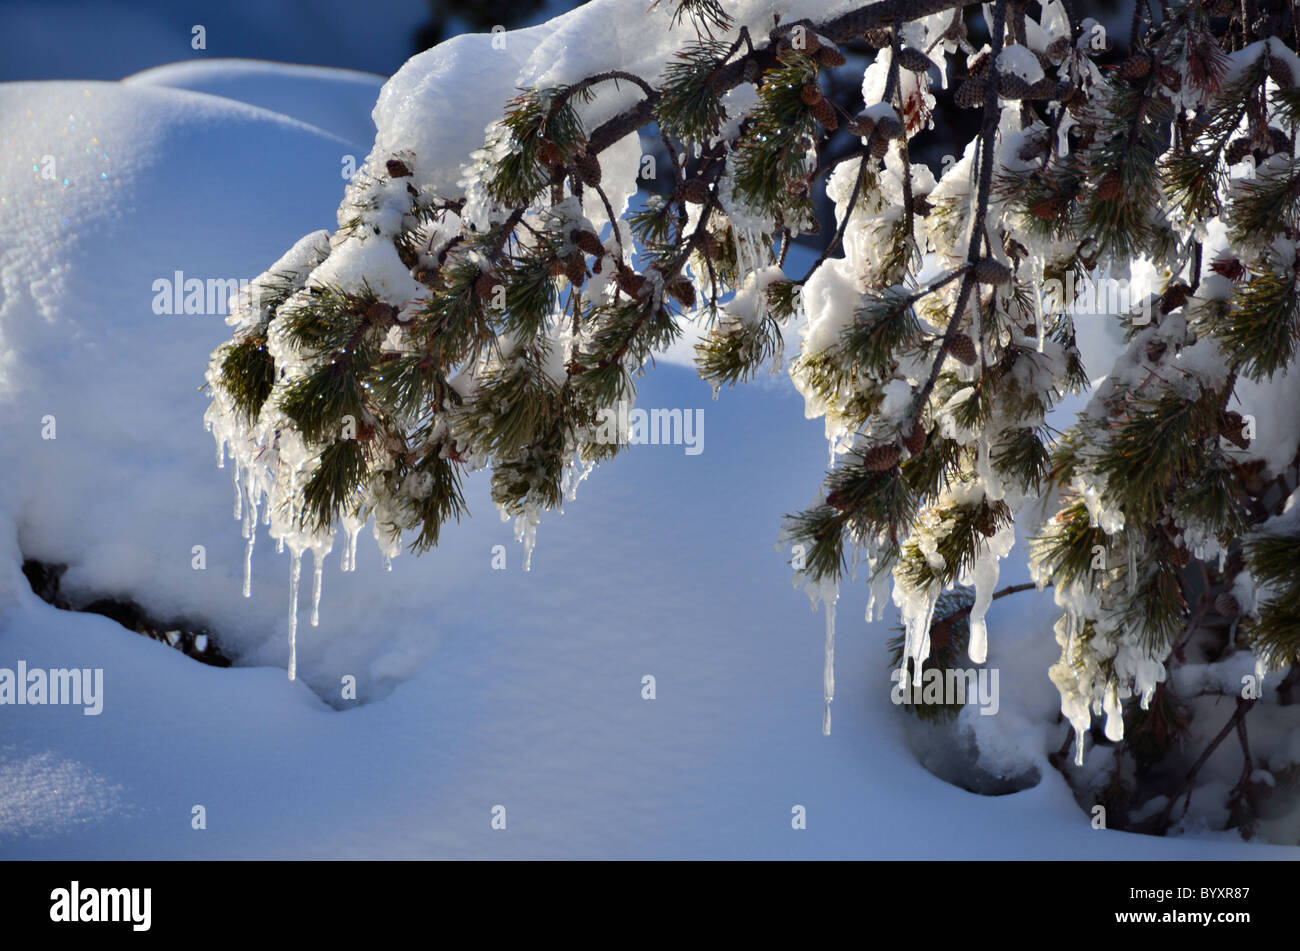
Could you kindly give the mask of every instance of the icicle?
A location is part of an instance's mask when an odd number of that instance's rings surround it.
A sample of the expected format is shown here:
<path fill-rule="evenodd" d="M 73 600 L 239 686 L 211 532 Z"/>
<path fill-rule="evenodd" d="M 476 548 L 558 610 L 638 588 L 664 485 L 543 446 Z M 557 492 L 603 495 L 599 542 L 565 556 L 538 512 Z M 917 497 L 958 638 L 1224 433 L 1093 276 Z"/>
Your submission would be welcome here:
<path fill-rule="evenodd" d="M 244 567 L 242 591 L 242 595 L 246 598 L 251 597 L 251 569 L 253 552 L 255 540 L 255 533 L 250 533 L 247 538 L 244 557 Z"/>
<path fill-rule="evenodd" d="M 253 493 L 251 472 L 248 480 L 249 486 L 249 496 L 247 506 L 244 511 L 243 531 L 246 542 L 244 557 L 244 565 L 242 595 L 247 598 L 251 596 L 251 567 L 256 535 L 259 498 Z"/>
<path fill-rule="evenodd" d="M 237 520 L 242 520 L 242 501 L 243 491 L 240 482 L 240 472 L 237 464 L 234 468 L 233 479 L 235 490 L 235 499 L 233 517 Z"/>
<path fill-rule="evenodd" d="M 311 627 L 317 627 L 319 623 L 319 610 L 321 593 L 324 555 L 314 547 L 312 551 L 313 559 L 313 594 L 312 611 L 310 621 Z"/>
<path fill-rule="evenodd" d="M 1035 311 L 1035 323 L 1037 338 L 1037 351 L 1040 353 L 1044 352 L 1045 340 L 1045 327 L 1042 288 L 1044 281 L 1043 262 L 1039 259 L 1034 257 L 1032 265 Z"/>
<path fill-rule="evenodd" d="M 838 599 L 838 582 L 822 585 L 822 598 L 826 619 L 824 658 L 824 702 L 823 735 L 830 735 L 831 723 L 831 705 L 834 695 L 834 648 L 836 603 Z"/>
<path fill-rule="evenodd" d="M 291 552 L 290 600 L 288 622 L 289 653 L 288 674 L 288 680 L 296 680 L 296 638 L 298 605 L 301 570 L 301 560 L 302 552 L 299 548 Z"/>

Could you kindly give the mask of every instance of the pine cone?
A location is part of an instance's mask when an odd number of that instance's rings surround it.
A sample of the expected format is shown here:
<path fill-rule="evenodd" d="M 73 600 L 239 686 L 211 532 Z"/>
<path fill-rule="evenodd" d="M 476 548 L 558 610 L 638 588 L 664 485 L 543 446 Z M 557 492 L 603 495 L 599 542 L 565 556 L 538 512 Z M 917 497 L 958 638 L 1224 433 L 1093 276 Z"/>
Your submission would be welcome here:
<path fill-rule="evenodd" d="M 1160 81 L 1171 93 L 1178 93 L 1181 89 L 1182 82 L 1181 77 L 1176 71 L 1163 65 L 1157 65 L 1157 74 Z"/>
<path fill-rule="evenodd" d="M 1208 5 L 1209 12 L 1215 16 L 1230 16 L 1235 12 L 1239 5 L 1235 0 L 1212 0 Z"/>
<path fill-rule="evenodd" d="M 1012 272 L 1009 266 L 993 258 L 985 257 L 976 262 L 973 269 L 974 278 L 978 283 L 992 285 L 1001 285 L 1011 282 Z"/>
<path fill-rule="evenodd" d="M 598 257 L 604 254 L 605 250 L 597 235 L 590 230 L 574 228 L 570 233 L 571 242 L 585 253 Z"/>
<path fill-rule="evenodd" d="M 365 320 L 370 326 L 382 328 L 389 326 L 395 322 L 398 311 L 396 307 L 383 301 L 376 301 L 368 308 Z"/>
<path fill-rule="evenodd" d="M 1051 98 L 1060 102 L 1067 107 L 1081 105 L 1086 99 L 1079 88 L 1073 83 L 1067 80 L 1061 80 L 1057 82 L 1055 90 Z"/>
<path fill-rule="evenodd" d="M 1122 61 L 1117 68 L 1118 75 L 1125 80 L 1139 80 L 1149 75 L 1152 66 L 1152 62 L 1149 56 L 1142 54 L 1135 54 Z"/>
<path fill-rule="evenodd" d="M 597 158 L 593 155 L 584 154 L 576 158 L 574 162 L 574 168 L 583 184 L 593 187 L 598 187 L 601 183 L 601 168 Z"/>
<path fill-rule="evenodd" d="M 689 309 L 694 307 L 696 302 L 696 295 L 694 287 L 690 280 L 684 277 L 679 277 L 666 286 L 667 292 L 685 308 Z"/>
<path fill-rule="evenodd" d="M 696 246 L 705 257 L 711 260 L 716 257 L 720 249 L 717 237 L 711 231 L 704 230 L 699 233 L 699 237 L 696 242 Z"/>
<path fill-rule="evenodd" d="M 1272 153 L 1289 152 L 1291 147 L 1291 138 L 1287 133 L 1277 127 L 1269 126 L 1268 131 Z"/>
<path fill-rule="evenodd" d="M 677 195 L 687 202 L 699 205 L 705 204 L 709 199 L 711 193 L 707 185 L 699 179 L 689 179 L 681 184 L 677 190 Z"/>
<path fill-rule="evenodd" d="M 1051 100 L 1055 98 L 1058 85 L 1057 81 L 1047 77 L 1031 84 L 1026 98 L 1034 100 Z"/>
<path fill-rule="evenodd" d="M 1031 89 L 1030 84 L 1022 77 L 1013 73 L 1003 73 L 998 75 L 997 90 L 999 97 L 1010 100 L 1022 100 L 1029 96 Z"/>
<path fill-rule="evenodd" d="M 870 153 L 874 158 L 879 159 L 884 157 L 888 153 L 890 138 L 881 132 L 880 124 L 878 122 L 875 128 L 869 137 L 867 145 Z"/>
<path fill-rule="evenodd" d="M 1235 411 L 1224 412 L 1220 427 L 1221 435 L 1239 448 L 1244 450 L 1249 448 L 1250 442 L 1245 435 L 1245 422 L 1243 417 Z"/>
<path fill-rule="evenodd" d="M 979 360 L 973 340 L 967 334 L 959 333 L 953 339 L 949 349 L 951 355 L 967 366 L 972 366 Z"/>
<path fill-rule="evenodd" d="M 863 466 L 870 471 L 883 471 L 893 468 L 901 458 L 901 451 L 897 445 L 889 444 L 882 444 L 870 448 L 863 455 Z"/>
<path fill-rule="evenodd" d="M 546 139 L 539 139 L 536 149 L 538 160 L 544 165 L 552 168 L 560 164 L 562 158 L 559 148 L 552 142 Z"/>
<path fill-rule="evenodd" d="M 1169 284 L 1159 298 L 1158 305 L 1161 315 L 1166 314 L 1184 305 L 1191 295 L 1191 287 L 1180 281 L 1174 281 Z"/>
<path fill-rule="evenodd" d="M 815 54 L 815 58 L 819 65 L 825 68 L 836 68 L 844 65 L 847 61 L 846 57 L 837 47 L 829 45 L 822 45 Z"/>
<path fill-rule="evenodd" d="M 587 274 L 583 258 L 579 255 L 575 255 L 565 260 L 565 275 L 571 285 L 575 287 L 581 286 L 586 278 Z"/>
<path fill-rule="evenodd" d="M 650 287 L 647 279 L 626 267 L 621 267 L 616 277 L 616 282 L 619 288 L 631 298 L 638 299 Z"/>
<path fill-rule="evenodd" d="M 386 163 L 386 169 L 390 178 L 394 179 L 411 176 L 412 172 L 405 163 L 397 159 L 389 159 Z"/>
<path fill-rule="evenodd" d="M 887 28 L 878 28 L 868 31 L 864 36 L 865 41 L 874 49 L 878 50 L 891 45 L 892 40 L 891 31 Z"/>
<path fill-rule="evenodd" d="M 969 76 L 985 76 L 988 70 L 990 59 L 988 51 L 982 51 L 973 58 L 968 61 L 967 69 Z"/>
<path fill-rule="evenodd" d="M 918 456 L 924 449 L 927 443 L 928 437 L 925 429 L 919 420 L 915 425 L 910 433 L 904 438 L 903 442 L 911 456 Z"/>
<path fill-rule="evenodd" d="M 1295 79 L 1291 69 L 1285 61 L 1277 57 L 1270 57 L 1268 71 L 1268 75 L 1281 89 L 1289 89 L 1295 85 Z"/>
<path fill-rule="evenodd" d="M 414 279 L 424 286 L 430 288 L 434 288 L 438 284 L 440 273 L 438 269 L 421 268 L 417 268 L 413 275 Z"/>
<path fill-rule="evenodd" d="M 965 80 L 958 88 L 954 96 L 955 104 L 960 108 L 975 108 L 983 105 L 987 95 L 988 84 L 985 78 L 976 76 Z"/>
<path fill-rule="evenodd" d="M 815 120 L 827 130 L 833 132 L 838 128 L 839 124 L 835 109 L 829 101 L 823 98 L 811 107 L 810 111 Z"/>
<path fill-rule="evenodd" d="M 899 50 L 897 60 L 900 68 L 916 73 L 926 73 L 934 64 L 926 54 L 920 50 L 908 46 Z"/>
<path fill-rule="evenodd" d="M 496 276 L 491 271 L 481 271 L 475 282 L 475 291 L 480 300 L 485 303 L 492 303 L 500 282 Z"/>
<path fill-rule="evenodd" d="M 887 114 L 877 119 L 874 131 L 877 132 L 887 139 L 902 139 L 904 136 L 904 125 L 892 114 Z"/>
<path fill-rule="evenodd" d="M 1056 221 L 1065 213 L 1066 203 L 1061 197 L 1051 197 L 1038 202 L 1032 206 L 1031 213 L 1035 218 L 1046 221 Z"/>
<path fill-rule="evenodd" d="M 802 87 L 800 95 L 804 105 L 811 107 L 822 101 L 824 96 L 820 86 L 815 83 L 809 83 Z"/>
<path fill-rule="evenodd" d="M 1222 592 L 1214 599 L 1214 606 L 1217 613 L 1222 616 L 1230 620 L 1235 619 L 1241 614 L 1241 607 L 1235 596 L 1228 592 Z"/>
<path fill-rule="evenodd" d="M 1122 191 L 1122 180 L 1118 174 L 1113 172 L 1106 175 L 1098 184 L 1096 193 L 1099 200 L 1108 201 L 1118 198 Z"/>
<path fill-rule="evenodd" d="M 1248 136 L 1240 136 L 1230 142 L 1225 152 L 1225 159 L 1229 165 L 1234 165 L 1244 160 L 1252 150 L 1251 142 Z"/>
<path fill-rule="evenodd" d="M 848 129 L 853 134 L 865 138 L 870 136 L 875 126 L 875 119 L 865 111 L 860 113 L 850 120 L 848 124 Z"/>
<path fill-rule="evenodd" d="M 1068 54 L 1071 47 L 1070 40 L 1066 37 L 1061 36 L 1051 41 L 1046 48 L 1046 54 L 1053 64 L 1059 64 Z"/>

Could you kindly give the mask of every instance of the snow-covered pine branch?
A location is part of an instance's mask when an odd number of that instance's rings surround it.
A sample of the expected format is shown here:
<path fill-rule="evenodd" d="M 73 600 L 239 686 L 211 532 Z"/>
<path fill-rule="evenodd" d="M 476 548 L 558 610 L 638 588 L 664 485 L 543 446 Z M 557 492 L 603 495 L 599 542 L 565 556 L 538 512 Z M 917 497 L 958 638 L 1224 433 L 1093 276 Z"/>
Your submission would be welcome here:
<path fill-rule="evenodd" d="M 1061 0 L 977 6 L 960 1 L 793 4 L 774 26 L 767 2 L 599 0 L 536 31 L 456 40 L 413 59 L 387 85 L 376 108 L 377 142 L 340 206 L 338 231 L 307 236 L 266 272 L 232 318 L 235 338 L 212 355 L 208 424 L 233 462 L 250 558 L 260 519 L 292 556 L 294 636 L 300 556 L 311 549 L 317 576 L 341 526 L 347 567 L 368 521 L 385 557 L 436 545 L 443 523 L 464 513 L 463 474 L 490 469 L 493 500 L 531 552 L 542 512 L 559 508 L 595 466 L 624 448 L 601 431 L 611 407 L 635 399 L 635 380 L 654 355 L 696 327 L 699 373 L 717 389 L 783 363 L 783 332 L 797 325 L 803 343 L 788 369 L 811 418 L 824 418 L 831 465 L 814 504 L 786 522 L 800 584 L 826 608 L 826 731 L 833 692 L 834 607 L 850 562 L 865 565 L 876 617 L 890 591 L 904 626 L 898 663 L 918 684 L 949 594 L 972 589 L 960 608 L 969 659 L 986 660 L 988 609 L 1020 527 L 1037 581 L 1055 588 L 1061 661 L 1051 669 L 1081 764 L 1095 715 L 1112 744 L 1150 726 L 1150 705 L 1169 702 L 1170 674 L 1193 648 L 1212 660 L 1249 646 L 1259 679 L 1300 662 L 1300 534 L 1295 515 L 1300 165 L 1295 152 L 1300 60 L 1267 20 L 1243 24 L 1213 3 L 1173 3 L 1157 24 L 1135 17 L 1141 31 L 1121 58 L 1096 20 L 1072 22 Z M 910 154 L 941 94 L 982 113 L 980 132 L 938 177 Z M 816 229 L 812 204 L 819 188 L 835 203 L 836 230 L 810 272 L 793 279 L 783 268 L 790 241 Z M 1118 321 L 1128 342 L 1114 367 L 1083 367 L 1076 338 L 1079 320 Z M 636 202 L 646 132 L 668 147 L 673 191 Z M 865 110 L 851 114 L 831 94 L 827 74 L 861 69 Z M 1047 420 L 1102 372 L 1106 377 L 1065 432 Z M 830 159 L 828 143 L 843 125 L 860 143 L 848 158 Z"/>

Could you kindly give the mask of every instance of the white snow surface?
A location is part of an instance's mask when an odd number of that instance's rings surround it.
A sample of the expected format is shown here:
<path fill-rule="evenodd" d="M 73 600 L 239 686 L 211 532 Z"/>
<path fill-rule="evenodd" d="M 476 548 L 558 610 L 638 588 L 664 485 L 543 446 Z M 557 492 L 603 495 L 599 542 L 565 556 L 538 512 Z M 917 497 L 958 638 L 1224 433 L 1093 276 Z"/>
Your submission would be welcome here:
<path fill-rule="evenodd" d="M 210 351 L 229 335 L 221 316 L 159 316 L 152 311 L 155 279 L 253 278 L 304 234 L 333 224 L 344 140 L 330 133 L 362 123 L 352 97 L 337 97 L 338 116 L 290 116 L 270 110 L 285 74 L 240 68 L 243 103 L 211 93 L 233 87 L 210 75 L 202 93 L 144 81 L 0 84 L 0 463 L 0 666 L 103 668 L 104 712 L 87 718 L 78 707 L 4 706 L 0 759 L 0 857 L 246 857 L 1155 858 L 1300 857 L 1300 851 L 1210 839 L 1157 839 L 1094 829 L 1046 758 L 1066 728 L 1047 728 L 1060 701 L 1045 672 L 1056 656 L 1051 595 L 1030 593 L 992 603 L 988 663 L 1001 667 L 1002 714 L 974 724 L 992 768 L 1037 768 L 1041 781 L 1016 795 L 981 798 L 938 779 L 916 761 L 891 702 L 886 640 L 895 617 L 864 627 L 865 584 L 841 586 L 835 734 L 820 735 L 822 622 L 789 587 L 789 552 L 772 551 L 781 512 L 798 510 L 823 471 L 825 443 L 792 388 L 752 387 L 712 403 L 708 386 L 683 369 L 663 366 L 641 382 L 638 407 L 704 407 L 708 451 L 692 457 L 673 446 L 638 446 L 595 474 L 563 517 L 549 517 L 531 574 L 492 509 L 483 479 L 468 484 L 474 519 L 448 527 L 438 551 L 396 559 L 390 574 L 364 545 L 352 574 L 327 560 L 320 626 L 298 631 L 299 680 L 285 681 L 288 558 L 263 545 L 253 565 L 252 598 L 239 597 L 244 559 L 229 470 L 216 469 L 199 388 Z M 201 619 L 238 666 L 208 668 L 99 616 L 59 611 L 38 599 L 19 570 L 24 557 L 69 564 L 64 587 L 82 595 L 133 597 L 153 614 Z M 642 0 L 598 0 L 574 15 L 610 17 Z M 356 676 L 362 703 L 339 700 L 344 676 Z M 807 830 L 791 829 L 793 806 L 807 807 Z M 207 829 L 191 829 L 192 806 L 206 807 Z M 507 830 L 490 827 L 495 805 L 507 807 Z M 491 569 L 496 544 L 507 547 L 507 570 Z M 1023 567 L 1005 565 L 1001 583 L 1024 581 Z M 503 88 L 516 80 L 485 69 L 480 78 Z M 643 676 L 656 677 L 656 700 L 642 700 Z M 206 569 L 192 568 L 193 545 L 205 545 Z M 375 112 L 394 109 L 398 77 Z M 43 158 L 53 155 L 58 177 L 42 178 Z M 448 44 L 469 54 L 479 39 Z M 52 415 L 58 438 L 41 438 Z M 329 90 L 348 78 L 319 76 Z"/>

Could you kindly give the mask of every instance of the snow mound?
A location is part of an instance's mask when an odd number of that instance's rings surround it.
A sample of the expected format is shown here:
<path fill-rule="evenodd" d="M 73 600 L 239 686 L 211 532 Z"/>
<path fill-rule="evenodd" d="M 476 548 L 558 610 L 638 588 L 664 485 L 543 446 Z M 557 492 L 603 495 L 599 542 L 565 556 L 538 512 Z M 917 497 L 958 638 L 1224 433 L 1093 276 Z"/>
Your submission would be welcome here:
<path fill-rule="evenodd" d="M 369 115 L 386 77 L 364 72 L 233 59 L 179 62 L 146 70 L 124 78 L 123 83 L 132 86 L 160 86 L 214 95 L 250 104 L 300 120 L 349 142 L 361 156 L 368 151 L 375 138 L 375 126 Z"/>

